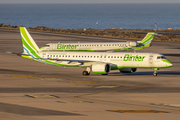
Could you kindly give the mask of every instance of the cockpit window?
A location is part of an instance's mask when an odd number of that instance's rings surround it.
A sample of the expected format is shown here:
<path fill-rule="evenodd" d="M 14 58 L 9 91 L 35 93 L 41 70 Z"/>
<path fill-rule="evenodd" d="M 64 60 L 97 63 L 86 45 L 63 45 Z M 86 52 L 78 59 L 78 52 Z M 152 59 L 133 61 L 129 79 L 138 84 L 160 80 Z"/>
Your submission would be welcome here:
<path fill-rule="evenodd" d="M 44 45 L 44 47 L 50 47 L 50 45 Z"/>
<path fill-rule="evenodd" d="M 166 57 L 164 56 L 158 56 L 157 59 L 166 59 Z"/>

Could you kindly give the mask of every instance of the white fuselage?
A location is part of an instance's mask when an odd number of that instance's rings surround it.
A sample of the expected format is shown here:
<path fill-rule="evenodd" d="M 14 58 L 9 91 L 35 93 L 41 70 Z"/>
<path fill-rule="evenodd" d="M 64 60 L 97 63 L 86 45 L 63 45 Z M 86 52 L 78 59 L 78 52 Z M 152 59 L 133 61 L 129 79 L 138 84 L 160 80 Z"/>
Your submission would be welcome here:
<path fill-rule="evenodd" d="M 80 50 L 78 51 L 84 50 L 89 51 L 87 50 L 92 51 L 99 51 L 110 50 L 108 51 L 118 50 L 116 51 L 124 50 L 124 48 L 133 47 L 137 46 L 138 45 L 140 44 L 136 42 L 104 42 L 98 43 L 98 42 L 96 43 L 51 43 L 47 44 L 43 47 L 41 49 L 42 51 L 47 50 L 65 50 L 63 51 L 69 50 L 73 50 L 77 51 Z"/>
<path fill-rule="evenodd" d="M 127 67 L 136 68 L 155 68 L 153 67 L 160 68 L 167 67 L 173 64 L 165 62 L 160 59 L 156 59 L 160 56 L 164 56 L 162 54 L 154 53 L 143 53 L 125 52 L 114 53 L 112 52 L 73 52 L 42 52 L 40 53 L 42 57 L 43 58 L 48 59 L 52 61 L 53 62 L 65 65 L 70 65 L 70 66 L 74 65 L 78 65 L 82 66 L 80 61 L 84 61 L 84 65 L 86 66 L 90 66 L 91 64 L 95 62 L 108 63 L 115 67 L 115 66 L 118 68 L 129 68 Z"/>

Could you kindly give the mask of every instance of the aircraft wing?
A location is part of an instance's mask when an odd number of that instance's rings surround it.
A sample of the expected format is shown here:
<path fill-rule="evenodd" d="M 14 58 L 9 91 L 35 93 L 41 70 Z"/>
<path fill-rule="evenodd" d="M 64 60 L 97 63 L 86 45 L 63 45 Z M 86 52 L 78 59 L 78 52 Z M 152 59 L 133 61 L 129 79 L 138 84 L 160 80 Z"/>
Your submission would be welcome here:
<path fill-rule="evenodd" d="M 64 61 L 75 62 L 83 63 L 88 62 L 96 62 L 98 61 L 88 60 L 79 60 L 65 59 L 51 59 L 47 58 L 43 58 L 41 59 L 48 60 L 60 61 Z"/>

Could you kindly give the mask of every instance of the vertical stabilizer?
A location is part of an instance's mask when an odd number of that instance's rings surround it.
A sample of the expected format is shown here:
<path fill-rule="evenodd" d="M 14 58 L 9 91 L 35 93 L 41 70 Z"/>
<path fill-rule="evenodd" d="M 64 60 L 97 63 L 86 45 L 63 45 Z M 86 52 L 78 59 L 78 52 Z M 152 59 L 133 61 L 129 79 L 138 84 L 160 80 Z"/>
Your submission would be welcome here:
<path fill-rule="evenodd" d="M 154 35 L 158 35 L 156 34 L 158 33 L 150 32 L 143 38 L 143 40 L 139 42 L 142 44 L 151 43 L 152 39 L 153 41 Z"/>
<path fill-rule="evenodd" d="M 140 45 L 131 49 L 135 50 L 139 50 L 144 48 L 149 47 L 154 37 L 154 35 L 158 35 L 158 34 L 153 32 L 149 32 L 143 39 L 142 41 L 138 41 L 138 42 Z"/>
<path fill-rule="evenodd" d="M 140 45 L 133 47 L 131 47 L 126 49 L 126 48 L 123 50 L 139 50 L 144 48 L 149 47 L 154 37 L 154 35 L 158 35 L 158 34 L 153 32 L 149 32 L 141 41 L 137 41 L 137 43 Z"/>
<path fill-rule="evenodd" d="M 20 27 L 20 32 L 23 46 L 24 54 L 26 54 L 30 55 L 34 58 L 39 58 L 39 53 L 40 49 L 39 48 L 29 33 L 25 27 Z"/>

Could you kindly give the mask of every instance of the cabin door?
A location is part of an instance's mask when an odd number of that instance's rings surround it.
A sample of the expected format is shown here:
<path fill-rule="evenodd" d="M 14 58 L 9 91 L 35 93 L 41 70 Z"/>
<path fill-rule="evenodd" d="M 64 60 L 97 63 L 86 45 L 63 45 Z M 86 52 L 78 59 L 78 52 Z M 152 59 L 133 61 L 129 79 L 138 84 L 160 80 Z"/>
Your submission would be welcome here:
<path fill-rule="evenodd" d="M 149 58 L 149 63 L 151 67 L 153 64 L 153 55 L 150 55 Z"/>

